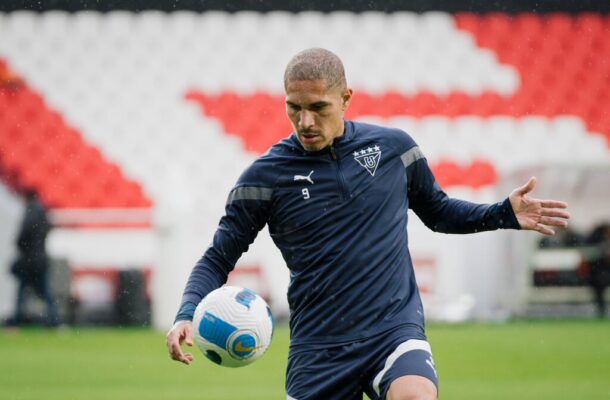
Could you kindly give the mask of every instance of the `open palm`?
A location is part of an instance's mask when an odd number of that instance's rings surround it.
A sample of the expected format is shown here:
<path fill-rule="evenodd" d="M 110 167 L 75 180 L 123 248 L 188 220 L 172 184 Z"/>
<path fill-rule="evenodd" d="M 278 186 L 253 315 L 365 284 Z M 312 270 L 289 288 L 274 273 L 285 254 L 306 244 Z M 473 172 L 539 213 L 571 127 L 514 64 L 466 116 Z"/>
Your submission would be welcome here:
<path fill-rule="evenodd" d="M 526 184 L 513 190 L 509 196 L 509 199 L 516 217 L 522 229 L 527 230 L 533 230 L 548 235 L 553 235 L 555 232 L 550 227 L 567 227 L 570 216 L 566 210 L 567 206 L 565 202 L 554 200 L 542 200 L 533 198 L 527 195 L 535 188 L 536 182 L 536 178 L 532 177 Z"/>

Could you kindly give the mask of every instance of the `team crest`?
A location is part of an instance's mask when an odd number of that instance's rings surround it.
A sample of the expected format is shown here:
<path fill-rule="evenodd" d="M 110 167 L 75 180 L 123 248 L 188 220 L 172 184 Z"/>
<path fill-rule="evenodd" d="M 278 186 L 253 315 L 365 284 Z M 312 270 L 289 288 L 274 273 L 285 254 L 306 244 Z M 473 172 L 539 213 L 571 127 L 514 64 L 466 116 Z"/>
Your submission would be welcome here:
<path fill-rule="evenodd" d="M 379 164 L 381 153 L 379 146 L 375 145 L 375 146 L 362 149 L 353 153 L 354 159 L 372 175 L 370 176 L 374 176 L 377 168 Z"/>

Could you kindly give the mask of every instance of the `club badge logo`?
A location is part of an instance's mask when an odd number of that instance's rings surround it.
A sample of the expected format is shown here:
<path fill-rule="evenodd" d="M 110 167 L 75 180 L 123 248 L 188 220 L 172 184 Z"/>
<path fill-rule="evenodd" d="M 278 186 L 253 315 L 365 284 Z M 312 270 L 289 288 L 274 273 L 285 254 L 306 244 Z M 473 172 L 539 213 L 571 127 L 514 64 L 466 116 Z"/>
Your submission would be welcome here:
<path fill-rule="evenodd" d="M 375 146 L 362 149 L 353 153 L 354 159 L 372 175 L 370 176 L 374 176 L 380 160 L 381 154 L 381 150 L 379 146 L 375 144 Z"/>

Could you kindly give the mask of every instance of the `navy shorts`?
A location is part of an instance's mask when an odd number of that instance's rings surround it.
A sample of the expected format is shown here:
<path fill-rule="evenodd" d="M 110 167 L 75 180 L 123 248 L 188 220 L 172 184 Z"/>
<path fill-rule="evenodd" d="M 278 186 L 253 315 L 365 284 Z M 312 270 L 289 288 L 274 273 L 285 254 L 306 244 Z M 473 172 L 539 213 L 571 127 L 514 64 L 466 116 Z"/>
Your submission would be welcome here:
<path fill-rule="evenodd" d="M 431 381 L 438 387 L 438 380 L 430 347 L 427 341 L 413 337 L 412 331 L 407 332 L 403 329 L 396 329 L 370 338 L 345 344 L 303 348 L 298 347 L 289 351 L 286 385 L 287 400 L 327 399 L 362 400 L 362 394 L 366 393 L 371 400 L 384 400 L 390 385 L 396 378 L 407 375 L 423 376 Z"/>

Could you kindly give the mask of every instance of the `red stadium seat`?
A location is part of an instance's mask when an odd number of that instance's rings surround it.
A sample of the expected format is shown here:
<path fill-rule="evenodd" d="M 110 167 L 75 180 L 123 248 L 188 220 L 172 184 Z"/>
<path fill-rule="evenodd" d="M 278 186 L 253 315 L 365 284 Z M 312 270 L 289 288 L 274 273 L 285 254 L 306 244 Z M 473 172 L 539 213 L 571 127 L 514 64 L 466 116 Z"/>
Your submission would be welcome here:
<path fill-rule="evenodd" d="M 116 165 L 108 163 L 97 149 L 86 145 L 82 140 L 79 133 L 68 126 L 59 113 L 49 109 L 42 97 L 24 85 L 16 89 L 0 90 L 0 135 L 2 144 L 6 143 L 11 145 L 0 145 L 0 169 L 3 177 L 9 184 L 19 187 L 29 187 L 35 189 L 50 207 L 149 207 L 151 202 L 142 195 L 134 197 L 129 203 L 117 201 L 108 190 L 106 194 L 100 193 L 100 186 L 111 187 L 119 187 L 127 182 Z M 0 65 L 0 72 L 7 67 L 3 61 Z"/>
<path fill-rule="evenodd" d="M 501 13 L 479 14 L 458 14 L 455 21 L 463 36 L 472 36 L 475 44 L 488 50 L 486 60 L 502 67 L 507 74 L 506 83 L 494 92 L 494 75 L 480 87 L 457 81 L 463 88 L 435 86 L 430 83 L 387 88 L 368 82 L 361 85 L 369 89 L 356 87 L 356 93 L 347 114 L 348 118 L 372 117 L 389 118 L 407 116 L 411 120 L 432 116 L 440 116 L 450 120 L 472 115 L 482 120 L 504 115 L 520 120 L 528 116 L 544 117 L 549 120 L 567 115 L 582 119 L 589 132 L 607 137 L 610 133 L 610 119 L 606 116 L 610 100 L 610 17 L 588 13 L 578 15 L 525 13 L 513 15 Z M 16 90 L 0 89 L 0 169 L 15 181 L 33 182 L 54 204 L 66 207 L 80 207 L 93 203 L 98 207 L 137 207 L 151 204 L 140 185 L 135 184 L 103 155 L 86 144 L 79 133 L 46 103 L 45 99 L 26 85 Z M 240 138 L 249 152 L 260 153 L 282 137 L 291 129 L 285 117 L 283 96 L 251 88 L 240 90 L 237 84 L 229 90 L 204 92 L 189 90 L 184 98 L 196 103 L 204 114 L 221 122 L 225 131 Z M 494 165 L 481 160 L 465 165 L 439 163 L 437 167 L 442 179 L 450 184 L 469 184 L 475 187 L 494 181 Z M 75 178 L 82 181 L 69 197 L 62 197 L 46 187 L 68 187 Z M 98 138 L 120 136 L 123 130 L 112 132 L 95 132 Z M 437 57 L 434 53 L 428 68 L 435 70 Z M 66 87 L 80 94 L 88 88 Z M 471 64 L 466 62 L 457 73 L 464 73 Z M 34 166 L 30 159 L 38 156 L 40 166 Z M 0 72 L 8 69 L 6 63 L 0 61 Z M 430 53 L 445 51 L 441 44 Z M 510 83 L 512 70 L 516 76 L 514 85 Z M 456 152 L 456 159 L 464 163 L 464 158 Z M 466 39 L 464 46 L 471 47 L 472 42 Z M 66 79 L 65 74 L 58 74 L 58 80 Z M 76 171 L 73 176 L 65 172 Z M 33 177 L 41 173 L 42 179 Z"/>
<path fill-rule="evenodd" d="M 455 185 L 459 184 L 463 177 L 463 172 L 459 166 L 455 162 L 449 161 L 442 161 L 432 166 L 433 173 L 437 181 L 441 187 L 446 187 Z"/>
<path fill-rule="evenodd" d="M 496 184 L 497 180 L 497 176 L 495 171 L 492 165 L 488 162 L 480 160 L 476 160 L 467 168 L 465 175 L 467 179 L 466 185 L 475 188 L 479 188 L 483 186 Z"/>

